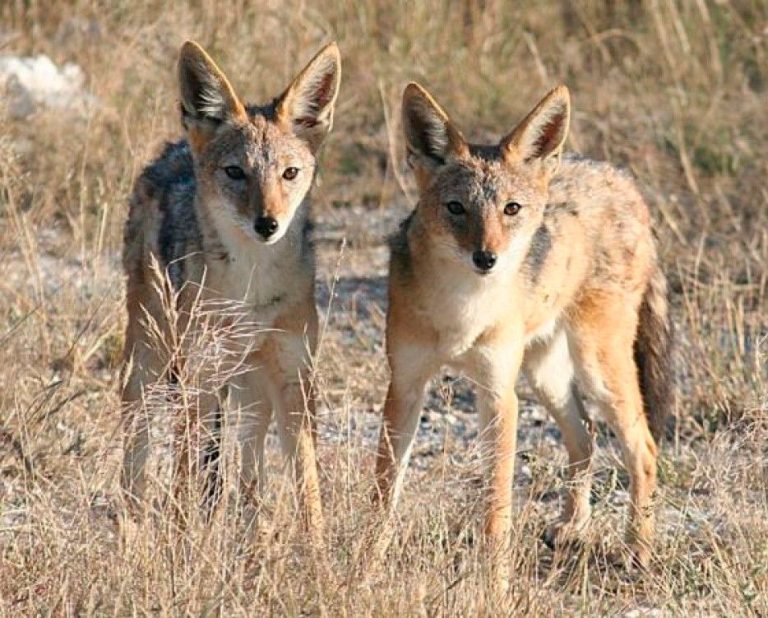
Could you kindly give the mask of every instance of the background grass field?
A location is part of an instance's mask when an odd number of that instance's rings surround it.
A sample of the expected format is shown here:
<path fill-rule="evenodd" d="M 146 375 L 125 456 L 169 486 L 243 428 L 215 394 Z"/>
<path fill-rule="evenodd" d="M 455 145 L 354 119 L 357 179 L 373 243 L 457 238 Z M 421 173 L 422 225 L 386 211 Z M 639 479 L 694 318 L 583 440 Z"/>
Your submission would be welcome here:
<path fill-rule="evenodd" d="M 183 2 L 10 0 L 0 4 L 0 53 L 47 54 L 58 63 L 79 63 L 100 105 L 87 117 L 49 109 L 25 119 L 0 118 L 0 612 L 6 615 L 139 614 L 473 615 L 477 614 L 768 615 L 768 46 L 768 1 L 756 0 L 461 2 L 244 0 Z M 574 109 L 569 149 L 626 167 L 636 175 L 653 211 L 660 249 L 673 292 L 681 402 L 661 455 L 657 557 L 647 573 L 626 573 L 602 566 L 598 549 L 620 543 L 627 499 L 627 480 L 610 434 L 600 426 L 591 542 L 575 553 L 552 554 L 537 538 L 559 510 L 565 458 L 556 430 L 522 384 L 512 589 L 508 599 L 490 602 L 485 564 L 475 542 L 479 468 L 472 449 L 476 426 L 471 389 L 450 375 L 434 386 L 421 422 L 416 453 L 405 487 L 396 540 L 383 563 L 369 552 L 377 530 L 368 505 L 373 450 L 387 375 L 382 350 L 387 250 L 383 241 L 413 204 L 415 190 L 403 162 L 398 118 L 400 92 L 409 79 L 427 85 L 470 137 L 497 137 L 509 130 L 548 89 L 561 81 L 571 87 Z M 322 404 L 320 449 L 329 552 L 321 557 L 307 547 L 294 513 L 273 441 L 269 496 L 255 541 L 246 544 L 231 509 L 222 509 L 212 526 L 192 525 L 180 547 L 163 517 L 151 517 L 121 538 L 117 524 L 122 514 L 116 471 L 120 456 L 118 369 L 125 317 L 119 251 L 132 181 L 165 140 L 180 136 L 175 78 L 176 53 L 184 38 L 198 39 L 250 100 L 265 101 L 276 95 L 322 44 L 335 38 L 343 51 L 343 83 L 313 202 L 319 263 L 318 304 L 326 324 L 318 360 Z"/>

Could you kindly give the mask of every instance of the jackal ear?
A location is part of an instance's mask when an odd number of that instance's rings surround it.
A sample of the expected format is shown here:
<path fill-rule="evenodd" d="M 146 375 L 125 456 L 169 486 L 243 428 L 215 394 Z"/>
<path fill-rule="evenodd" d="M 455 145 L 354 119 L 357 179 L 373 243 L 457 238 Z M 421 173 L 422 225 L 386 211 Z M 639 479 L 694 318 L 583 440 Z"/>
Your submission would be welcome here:
<path fill-rule="evenodd" d="M 189 132 L 201 131 L 210 132 L 223 122 L 247 118 L 246 111 L 226 77 L 206 52 L 194 41 L 186 41 L 181 48 L 178 65 L 178 73 L 181 101 L 182 123 Z"/>
<path fill-rule="evenodd" d="M 286 125 L 299 137 L 308 143 L 313 152 L 317 150 L 332 127 L 334 107 L 339 89 L 341 74 L 341 62 L 339 49 L 336 43 L 332 42 L 319 51 L 278 99 L 276 107 L 276 119 Z"/>
<path fill-rule="evenodd" d="M 558 168 L 562 151 L 568 132 L 570 116 L 570 97 L 568 88 L 562 85 L 549 92 L 527 116 L 500 144 L 506 160 L 511 163 L 529 162 L 537 160 L 541 161 L 548 172 L 552 175 Z"/>
<path fill-rule="evenodd" d="M 406 86 L 403 94 L 402 113 L 402 121 L 409 165 L 417 171 L 417 177 L 420 171 L 428 172 L 441 165 L 450 157 L 460 157 L 468 155 L 468 146 L 461 133 L 451 120 L 448 115 L 425 89 L 413 81 Z"/>

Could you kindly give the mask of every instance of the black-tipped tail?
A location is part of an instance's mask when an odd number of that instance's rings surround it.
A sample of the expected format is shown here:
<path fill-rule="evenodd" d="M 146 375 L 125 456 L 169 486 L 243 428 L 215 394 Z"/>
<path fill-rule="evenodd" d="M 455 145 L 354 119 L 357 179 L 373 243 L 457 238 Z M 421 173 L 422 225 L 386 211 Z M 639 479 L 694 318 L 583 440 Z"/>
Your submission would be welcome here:
<path fill-rule="evenodd" d="M 668 419 L 674 412 L 676 405 L 676 389 L 674 373 L 674 331 L 669 309 L 667 283 L 664 274 L 657 265 L 647 288 L 640 308 L 638 330 L 634 348 L 635 361 L 637 366 L 646 417 L 652 434 L 657 445 L 664 436 Z"/>

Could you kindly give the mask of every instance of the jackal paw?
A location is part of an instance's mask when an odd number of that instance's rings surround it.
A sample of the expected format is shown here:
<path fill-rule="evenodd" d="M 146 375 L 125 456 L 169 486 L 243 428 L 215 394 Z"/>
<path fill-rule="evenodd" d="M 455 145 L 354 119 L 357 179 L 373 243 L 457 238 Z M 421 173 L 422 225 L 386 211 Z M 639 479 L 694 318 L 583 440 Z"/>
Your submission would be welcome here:
<path fill-rule="evenodd" d="M 651 560 L 651 554 L 648 547 L 634 544 L 609 549 L 604 553 L 603 564 L 614 570 L 624 574 L 624 577 L 631 579 L 640 576 L 647 571 Z"/>
<path fill-rule="evenodd" d="M 557 522 L 547 527 L 541 536 L 541 540 L 552 550 L 559 548 L 575 548 L 580 546 L 585 542 L 584 533 L 587 521 L 587 517 L 577 521 L 573 520 Z"/>

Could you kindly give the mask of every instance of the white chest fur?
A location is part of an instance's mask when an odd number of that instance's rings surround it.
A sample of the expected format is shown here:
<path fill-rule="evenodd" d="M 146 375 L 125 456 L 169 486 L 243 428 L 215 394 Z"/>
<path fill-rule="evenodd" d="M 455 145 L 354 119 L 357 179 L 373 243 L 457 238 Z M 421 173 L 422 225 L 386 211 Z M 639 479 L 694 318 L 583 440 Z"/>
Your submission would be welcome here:
<path fill-rule="evenodd" d="M 268 326 L 283 307 L 292 300 L 298 290 L 302 289 L 303 280 L 307 275 L 302 265 L 302 239 L 300 231 L 291 229 L 279 242 L 268 245 L 256 239 L 251 235 L 225 221 L 216 221 L 218 234 L 225 253 L 223 259 L 211 259 L 208 264 L 208 281 L 206 287 L 222 298 L 242 305 L 251 315 L 253 320 Z"/>
<path fill-rule="evenodd" d="M 438 274 L 429 285 L 427 289 L 422 288 L 422 301 L 418 310 L 427 314 L 431 323 L 439 334 L 438 353 L 444 362 L 451 362 L 469 350 L 481 334 L 503 318 L 504 313 L 512 310 L 510 293 L 506 284 L 492 276 L 484 277 L 472 272 L 451 274 L 445 273 Z"/>
<path fill-rule="evenodd" d="M 225 275 L 226 289 L 222 291 L 227 297 L 245 304 L 256 313 L 269 313 L 269 309 L 286 300 L 290 276 L 280 265 L 293 262 L 288 254 L 286 242 L 282 242 L 272 246 L 252 242 L 250 243 L 238 243 L 230 249 L 228 258 L 229 266 Z"/>

